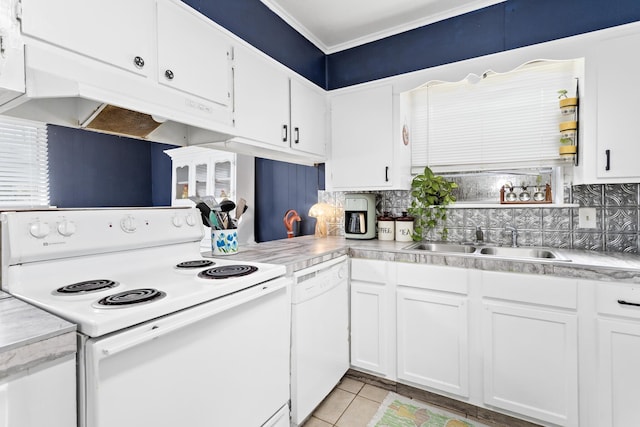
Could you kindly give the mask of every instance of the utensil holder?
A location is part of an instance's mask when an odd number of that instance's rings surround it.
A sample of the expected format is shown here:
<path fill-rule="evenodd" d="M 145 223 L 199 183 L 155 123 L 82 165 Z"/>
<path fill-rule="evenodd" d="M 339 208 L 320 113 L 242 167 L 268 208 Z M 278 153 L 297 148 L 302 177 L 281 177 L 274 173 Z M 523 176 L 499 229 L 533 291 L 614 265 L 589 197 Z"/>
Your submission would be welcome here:
<path fill-rule="evenodd" d="M 225 229 L 221 230 L 212 230 L 211 237 L 212 253 L 214 256 L 219 255 L 232 255 L 238 253 L 238 240 L 237 229 Z"/>

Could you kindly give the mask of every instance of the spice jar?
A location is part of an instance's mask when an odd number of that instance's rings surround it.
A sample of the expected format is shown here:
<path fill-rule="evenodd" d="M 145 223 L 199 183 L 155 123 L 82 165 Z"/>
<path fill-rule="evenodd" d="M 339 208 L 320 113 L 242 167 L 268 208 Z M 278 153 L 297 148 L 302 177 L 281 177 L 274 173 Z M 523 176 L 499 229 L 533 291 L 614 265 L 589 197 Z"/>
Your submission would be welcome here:
<path fill-rule="evenodd" d="M 395 240 L 403 242 L 409 242 L 413 240 L 414 224 L 414 218 L 409 216 L 408 216 L 407 212 L 402 212 L 402 216 L 396 218 L 395 231 Z"/>
<path fill-rule="evenodd" d="M 383 215 L 379 216 L 377 220 L 378 240 L 382 240 L 389 241 L 394 240 L 395 230 L 395 220 L 393 216 L 391 216 L 389 212 L 383 212 Z"/>

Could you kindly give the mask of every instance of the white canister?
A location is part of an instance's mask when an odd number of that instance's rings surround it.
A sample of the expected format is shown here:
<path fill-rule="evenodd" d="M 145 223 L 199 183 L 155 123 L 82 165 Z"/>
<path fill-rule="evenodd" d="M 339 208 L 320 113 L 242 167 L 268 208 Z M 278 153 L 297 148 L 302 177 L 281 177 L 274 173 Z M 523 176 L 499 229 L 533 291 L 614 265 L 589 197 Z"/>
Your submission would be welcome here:
<path fill-rule="evenodd" d="M 224 229 L 222 230 L 212 230 L 211 238 L 212 248 L 212 253 L 214 256 L 219 255 L 230 255 L 238 253 L 238 238 L 237 229 Z"/>
<path fill-rule="evenodd" d="M 407 212 L 403 212 L 401 217 L 397 217 L 395 223 L 395 240 L 403 242 L 409 242 L 413 240 L 414 227 L 414 218 L 407 215 Z"/>
<path fill-rule="evenodd" d="M 384 212 L 382 216 L 378 217 L 377 222 L 378 240 L 390 241 L 394 240 L 395 234 L 395 220 L 388 212 Z"/>

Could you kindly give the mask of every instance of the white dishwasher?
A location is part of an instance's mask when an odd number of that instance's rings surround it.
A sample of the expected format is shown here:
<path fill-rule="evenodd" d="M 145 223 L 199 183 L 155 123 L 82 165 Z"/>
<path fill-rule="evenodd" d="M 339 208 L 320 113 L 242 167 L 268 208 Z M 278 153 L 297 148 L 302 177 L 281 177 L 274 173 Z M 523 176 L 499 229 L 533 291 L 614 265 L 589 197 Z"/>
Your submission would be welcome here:
<path fill-rule="evenodd" d="M 348 264 L 346 255 L 294 273 L 294 282 L 292 290 L 292 338 L 291 369 L 291 417 L 292 425 L 297 426 L 302 423 L 332 390 L 349 368 L 349 321 Z"/>

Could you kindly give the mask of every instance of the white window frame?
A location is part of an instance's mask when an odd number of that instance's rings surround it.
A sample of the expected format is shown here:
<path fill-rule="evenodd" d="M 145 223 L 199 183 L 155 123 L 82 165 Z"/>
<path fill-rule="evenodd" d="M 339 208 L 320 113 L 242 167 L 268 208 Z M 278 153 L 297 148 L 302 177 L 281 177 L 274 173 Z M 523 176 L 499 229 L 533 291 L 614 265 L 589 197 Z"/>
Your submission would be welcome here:
<path fill-rule="evenodd" d="M 435 172 L 453 172 L 547 167 L 572 164 L 572 159 L 560 157 L 558 150 L 560 145 L 558 91 L 564 89 L 571 95 L 575 93 L 577 85 L 584 75 L 584 58 L 562 61 L 538 60 L 526 63 L 509 72 L 499 73 L 488 71 L 479 76 L 471 74 L 464 80 L 456 82 L 431 81 L 410 92 L 410 123 L 412 139 L 412 172 L 417 173 L 429 165 Z"/>

